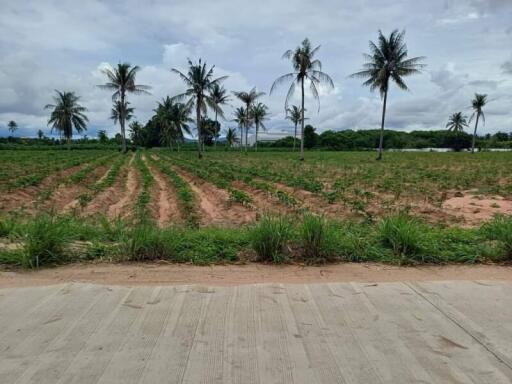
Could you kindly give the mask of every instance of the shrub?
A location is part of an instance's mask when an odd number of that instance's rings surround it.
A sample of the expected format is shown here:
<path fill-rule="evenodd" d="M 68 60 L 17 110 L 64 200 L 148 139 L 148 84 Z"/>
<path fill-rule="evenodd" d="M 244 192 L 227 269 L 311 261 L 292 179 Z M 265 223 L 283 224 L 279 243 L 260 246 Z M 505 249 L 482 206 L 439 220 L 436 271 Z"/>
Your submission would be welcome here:
<path fill-rule="evenodd" d="M 422 235 L 423 225 L 416 219 L 404 214 L 397 215 L 388 217 L 382 220 L 379 227 L 379 232 L 382 244 L 393 251 L 394 256 L 399 258 L 399 263 L 407 262 L 425 261 L 422 254 L 423 248 L 423 237 Z"/>
<path fill-rule="evenodd" d="M 250 237 L 251 245 L 257 254 L 260 260 L 265 261 L 271 261 L 277 263 L 283 262 L 285 257 L 284 254 L 284 249 L 286 245 L 291 238 L 292 232 L 292 228 L 291 224 L 286 218 L 278 216 L 264 216 L 252 229 L 250 232 Z"/>
<path fill-rule="evenodd" d="M 311 263 L 325 261 L 332 257 L 334 252 L 333 241 L 333 231 L 331 226 L 327 222 L 323 216 L 313 215 L 315 214 L 307 213 L 303 216 L 303 222 L 301 228 L 301 240 L 305 261 Z"/>
<path fill-rule="evenodd" d="M 505 254 L 505 258 L 512 261 L 512 216 L 506 216 L 498 215 L 490 222 L 485 224 L 481 227 L 481 231 L 486 238 L 490 240 L 499 242 Z"/>

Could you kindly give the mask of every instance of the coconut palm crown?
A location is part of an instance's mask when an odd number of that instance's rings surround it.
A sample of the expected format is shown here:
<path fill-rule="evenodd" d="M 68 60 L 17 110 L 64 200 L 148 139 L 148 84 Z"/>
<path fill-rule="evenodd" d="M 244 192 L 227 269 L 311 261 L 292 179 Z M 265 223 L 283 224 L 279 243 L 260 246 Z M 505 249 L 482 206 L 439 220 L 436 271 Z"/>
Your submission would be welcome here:
<path fill-rule="evenodd" d="M 462 115 L 462 112 L 456 112 L 458 113 L 453 113 L 449 118 L 447 125 L 446 123 L 446 128 L 450 131 L 455 132 L 459 132 L 457 133 L 463 132 L 465 127 L 468 127 L 468 124 L 466 116 Z"/>
<path fill-rule="evenodd" d="M 52 109 L 48 123 L 51 127 L 51 131 L 56 130 L 67 139 L 68 147 L 69 147 L 73 132 L 73 128 L 77 133 L 81 133 L 87 129 L 87 125 L 88 119 L 85 113 L 87 109 L 79 104 L 79 97 L 73 92 L 63 92 L 56 90 L 56 94 L 54 97 L 54 104 L 49 104 L 45 106 L 45 109 Z"/>
<path fill-rule="evenodd" d="M 258 135 L 260 127 L 261 128 L 265 130 L 266 130 L 266 128 L 264 124 L 264 121 L 268 119 L 268 107 L 264 104 L 260 102 L 252 107 L 251 113 L 255 126 L 256 130 L 255 141 L 255 151 L 257 151 Z"/>
<path fill-rule="evenodd" d="M 396 29 L 386 38 L 379 29 L 378 43 L 369 42 L 370 50 L 370 54 L 363 54 L 366 62 L 363 66 L 363 70 L 350 75 L 354 77 L 366 79 L 363 83 L 364 86 L 369 86 L 371 91 L 379 90 L 380 94 L 383 99 L 383 104 L 379 145 L 377 160 L 382 159 L 384 127 L 388 92 L 389 91 L 390 81 L 396 84 L 400 89 L 405 90 L 409 89 L 403 78 L 411 75 L 420 73 L 422 68 L 426 66 L 420 62 L 426 57 L 420 57 L 408 58 L 408 50 L 404 40 L 405 36 L 405 31 L 400 32 Z"/>
<path fill-rule="evenodd" d="M 265 94 L 264 92 L 258 92 L 254 86 L 249 92 L 244 91 L 232 92 L 241 102 L 245 104 L 245 111 L 246 115 L 245 122 L 245 149 L 247 152 L 247 140 L 248 132 L 253 121 L 251 111 L 251 109 L 254 105 L 257 99 Z"/>

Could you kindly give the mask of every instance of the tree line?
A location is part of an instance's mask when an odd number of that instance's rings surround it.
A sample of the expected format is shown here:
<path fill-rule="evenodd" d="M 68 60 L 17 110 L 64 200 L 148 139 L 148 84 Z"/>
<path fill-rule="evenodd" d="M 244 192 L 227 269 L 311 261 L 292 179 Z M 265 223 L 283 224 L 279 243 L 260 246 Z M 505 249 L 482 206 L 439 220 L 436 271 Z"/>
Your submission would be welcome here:
<path fill-rule="evenodd" d="M 128 100 L 128 95 L 150 94 L 151 86 L 137 84 L 136 76 L 140 68 L 125 62 L 102 70 L 107 81 L 98 87 L 112 92 L 112 107 L 110 119 L 119 124 L 123 152 L 127 151 L 126 126 L 128 122 L 132 141 L 138 144 L 165 145 L 178 148 L 185 140 L 185 134 L 192 135 L 192 127 L 196 131 L 198 157 L 202 158 L 205 145 L 216 145 L 221 129 L 219 118 L 226 119 L 222 108 L 231 100 L 229 92 L 221 85 L 228 76 L 214 77 L 215 66 L 208 67 L 200 58 L 196 63 L 188 59 L 188 68 L 185 73 L 176 68 L 170 69 L 185 84 L 186 90 L 178 95 L 168 96 L 157 104 L 152 118 L 144 125 L 135 121 L 130 123 L 134 116 L 134 109 Z M 394 30 L 388 37 L 379 30 L 377 42 L 369 41 L 370 52 L 363 55 L 365 62 L 360 70 L 350 76 L 364 80 L 362 84 L 369 87 L 371 91 L 378 91 L 382 100 L 381 122 L 377 143 L 363 138 L 376 135 L 374 130 L 367 134 L 357 133 L 358 138 L 352 138 L 353 130 L 336 133 L 328 131 L 318 136 L 320 145 L 330 148 L 358 148 L 361 140 L 378 148 L 377 161 L 382 158 L 384 147 L 399 147 L 393 144 L 412 141 L 415 146 L 430 144 L 436 140 L 418 137 L 417 133 L 410 133 L 411 141 L 402 133 L 391 133 L 385 130 L 385 124 L 388 92 L 392 84 L 403 90 L 409 90 L 404 78 L 422 72 L 425 56 L 408 58 L 408 49 L 405 40 L 405 31 Z M 291 61 L 292 71 L 277 78 L 270 89 L 270 95 L 282 84 L 289 83 L 284 105 L 286 116 L 294 125 L 293 150 L 300 143 L 300 160 L 304 160 L 304 150 L 306 143 L 305 88 L 309 87 L 309 92 L 318 103 L 318 113 L 320 109 L 318 88 L 322 83 L 329 88 L 335 88 L 330 76 L 322 70 L 322 63 L 317 57 L 320 46 L 314 47 L 306 37 L 295 49 L 285 51 L 283 58 Z M 248 91 L 234 91 L 231 95 L 242 104 L 235 111 L 232 121 L 238 125 L 239 133 L 233 128 L 229 128 L 224 132 L 229 146 L 238 144 L 247 151 L 249 130 L 255 129 L 255 151 L 258 146 L 258 132 L 265 127 L 264 122 L 268 117 L 268 107 L 257 100 L 264 94 L 253 88 Z M 51 112 L 48 124 L 70 143 L 74 131 L 80 133 L 86 130 L 87 123 L 86 108 L 79 103 L 79 97 L 73 92 L 56 91 L 54 103 L 46 106 Z M 445 141 L 456 141 L 449 146 L 462 146 L 466 136 L 464 130 L 474 118 L 475 123 L 471 141 L 471 151 L 475 150 L 479 120 L 486 121 L 483 109 L 487 102 L 487 95 L 477 93 L 471 103 L 473 113 L 469 120 L 460 111 L 450 116 L 446 127 L 452 134 L 431 133 L 432 137 L 443 136 Z M 300 89 L 301 101 L 299 106 L 289 104 L 297 88 Z M 9 128 L 12 132 L 17 127 L 15 122 L 9 122 Z M 215 117 L 210 119 L 209 112 Z M 286 140 L 276 144 L 284 144 Z"/>

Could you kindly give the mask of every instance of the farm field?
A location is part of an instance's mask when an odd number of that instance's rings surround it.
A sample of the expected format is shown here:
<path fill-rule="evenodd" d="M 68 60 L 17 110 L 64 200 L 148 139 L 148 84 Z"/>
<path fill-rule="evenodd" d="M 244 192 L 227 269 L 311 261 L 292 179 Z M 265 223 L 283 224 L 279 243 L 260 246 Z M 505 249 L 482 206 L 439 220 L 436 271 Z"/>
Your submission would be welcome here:
<path fill-rule="evenodd" d="M 298 162 L 296 154 L 289 152 L 259 152 L 211 151 L 201 161 L 194 152 L 177 152 L 161 149 L 134 152 L 123 155 L 114 151 L 0 151 L 1 170 L 0 175 L 0 233 L 1 237 L 0 263 L 30 266 L 86 259 L 170 260 L 179 262 L 210 263 L 251 259 L 280 262 L 296 259 L 312 263 L 332 260 L 355 261 L 371 260 L 398 263 L 418 263 L 501 261 L 508 259 L 512 248 L 508 229 L 512 227 L 512 153 L 388 153 L 382 162 L 376 162 L 372 152 L 309 152 L 305 162 Z"/>

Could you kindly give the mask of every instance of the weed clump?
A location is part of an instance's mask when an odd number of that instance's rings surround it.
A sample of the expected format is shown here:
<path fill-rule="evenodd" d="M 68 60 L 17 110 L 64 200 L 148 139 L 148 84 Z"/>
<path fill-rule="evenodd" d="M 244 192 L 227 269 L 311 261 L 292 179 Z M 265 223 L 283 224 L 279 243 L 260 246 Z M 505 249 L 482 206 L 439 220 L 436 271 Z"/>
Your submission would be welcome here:
<path fill-rule="evenodd" d="M 252 248 L 257 254 L 260 261 L 271 261 L 275 263 L 279 263 L 285 261 L 285 248 L 292 236 L 292 226 L 289 220 L 280 216 L 265 216 L 250 230 L 250 240 Z"/>
<path fill-rule="evenodd" d="M 315 214 L 307 213 L 303 216 L 303 221 L 300 230 L 301 246 L 302 244 L 304 260 L 308 263 L 312 263 L 323 262 L 333 258 L 335 252 L 334 235 L 333 229 L 323 216 L 313 215 Z"/>

